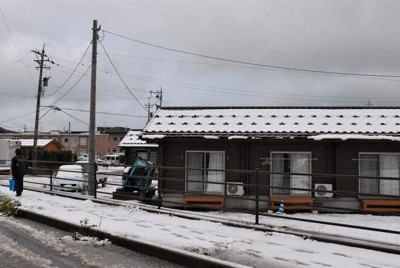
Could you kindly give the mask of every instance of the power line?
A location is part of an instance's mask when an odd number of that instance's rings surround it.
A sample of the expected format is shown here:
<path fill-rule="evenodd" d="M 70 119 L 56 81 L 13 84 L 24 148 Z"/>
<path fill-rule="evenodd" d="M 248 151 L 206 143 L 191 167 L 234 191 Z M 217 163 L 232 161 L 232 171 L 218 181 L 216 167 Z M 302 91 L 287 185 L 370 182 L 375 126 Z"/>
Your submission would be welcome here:
<path fill-rule="evenodd" d="M 102 112 L 96 111 L 96 114 L 112 115 L 125 116 L 130 117 L 147 118 L 147 116 L 137 115 L 128 114 L 118 113 L 106 112 Z M 56 110 L 60 109 L 62 110 L 73 111 L 89 113 L 90 112 L 89 110 L 79 109 L 70 108 L 62 107 L 49 106 L 45 106 L 45 107 L 54 108 L 52 109 L 57 108 Z"/>
<path fill-rule="evenodd" d="M 46 95 L 49 96 L 51 96 L 56 93 L 62 88 L 65 86 L 65 85 L 71 78 L 74 74 L 77 69 L 81 64 L 82 61 L 86 55 L 86 54 L 88 51 L 91 45 L 91 43 L 89 43 L 89 46 L 88 46 L 80 60 L 76 66 L 73 70 L 72 73 L 71 72 L 68 78 L 67 78 L 59 88 L 50 94 Z M 80 77 L 79 81 L 81 79 Z M 71 90 L 70 88 L 69 92 Z"/>
<path fill-rule="evenodd" d="M 144 76 L 140 76 L 132 74 L 120 73 L 121 76 L 147 81 L 158 83 L 168 84 L 173 86 L 192 89 L 200 91 L 212 92 L 225 94 L 229 94 L 241 96 L 252 97 L 267 97 L 277 99 L 283 99 L 300 100 L 299 97 L 303 97 L 301 100 L 312 101 L 326 100 L 340 103 L 345 102 L 354 102 L 354 100 L 361 102 L 364 102 L 366 98 L 381 99 L 388 99 L 388 97 L 344 97 L 322 96 L 312 96 L 296 94 L 289 94 L 267 93 L 259 91 L 251 91 L 221 87 L 211 86 L 198 85 L 181 82 L 177 82 L 169 80 L 161 79 L 150 77 Z M 304 99 L 305 98 L 313 98 L 311 99 Z M 229 91 L 235 91 L 233 92 L 227 92 Z M 331 99 L 337 99 L 336 101 Z M 345 99 L 343 100 L 337 100 L 339 99 Z"/>
<path fill-rule="evenodd" d="M 119 113 L 103 112 L 96 111 L 97 114 L 114 115 L 124 116 L 133 117 L 143 118 L 147 118 L 147 116 L 137 115 L 125 114 Z M 60 107 L 60 109 L 67 110 L 83 112 L 87 112 L 86 113 L 90 112 L 89 110 L 77 109 L 70 108 Z"/>
<path fill-rule="evenodd" d="M 29 76 L 34 83 L 34 80 L 30 73 L 28 69 L 28 67 L 23 60 L 23 58 L 20 53 L 17 47 L 16 43 L 14 39 L 11 31 L 8 24 L 4 14 L 1 8 L 0 9 L 0 13 L 1 13 L 6 26 L 8 32 L 11 38 L 13 44 L 20 59 L 18 60 L 21 61 L 25 68 Z"/>
<path fill-rule="evenodd" d="M 183 50 L 175 49 L 159 45 L 154 44 L 136 39 L 131 38 L 115 33 L 108 31 L 103 30 L 103 32 L 111 34 L 134 42 L 153 47 L 174 52 L 193 56 L 222 61 L 253 66 L 261 67 L 280 70 L 286 71 L 303 72 L 308 73 L 330 75 L 351 76 L 368 77 L 391 78 L 400 78 L 400 75 L 395 75 L 373 74 L 354 73 L 346 72 L 338 72 L 318 70 L 288 67 L 271 65 L 254 63 L 250 62 L 235 60 L 207 55 L 191 52 Z"/>
<path fill-rule="evenodd" d="M 86 75 L 89 70 L 91 66 L 88 66 L 87 70 L 86 70 L 76 82 L 71 88 L 55 101 L 53 102 L 51 106 L 52 106 L 58 102 L 62 99 L 69 93 L 70 93 L 71 90 L 74 89 L 77 84 L 82 80 L 85 75 L 86 77 Z"/>
<path fill-rule="evenodd" d="M 90 125 L 89 124 L 72 115 L 66 112 L 61 109 L 59 111 L 63 112 L 64 113 L 74 119 L 86 125 Z"/>
<path fill-rule="evenodd" d="M 5 120 L 1 121 L 0 122 L 1 123 L 7 122 L 22 118 L 27 116 L 31 116 L 34 112 L 31 112 L 20 116 Z M 45 109 L 41 109 L 41 111 L 43 110 Z"/>
<path fill-rule="evenodd" d="M 126 84 L 119 73 L 111 59 L 108 54 L 105 48 L 100 40 L 99 41 L 106 55 L 110 62 L 120 79 L 124 85 L 125 87 L 128 91 L 134 98 L 141 107 L 146 111 L 148 110 L 144 107 L 144 106 L 132 92 Z"/>
<path fill-rule="evenodd" d="M 40 119 L 42 119 L 46 114 L 52 110 L 53 110 L 57 111 L 62 112 L 74 119 L 84 124 L 88 125 L 89 124 L 72 115 L 64 111 L 60 108 L 55 106 L 45 106 L 49 108 L 46 112 Z"/>

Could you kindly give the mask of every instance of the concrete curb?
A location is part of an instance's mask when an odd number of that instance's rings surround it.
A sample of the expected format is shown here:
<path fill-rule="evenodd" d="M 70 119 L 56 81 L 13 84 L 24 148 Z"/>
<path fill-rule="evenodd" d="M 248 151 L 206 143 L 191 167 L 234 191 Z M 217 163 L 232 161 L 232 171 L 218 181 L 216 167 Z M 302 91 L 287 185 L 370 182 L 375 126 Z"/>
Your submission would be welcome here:
<path fill-rule="evenodd" d="M 90 236 L 95 237 L 101 240 L 107 239 L 115 245 L 129 249 L 139 253 L 154 257 L 187 267 L 210 268 L 215 268 L 219 267 L 224 268 L 237 268 L 248 267 L 242 265 L 220 260 L 206 256 L 193 253 L 182 250 L 163 247 L 157 244 L 130 239 L 125 238 L 118 236 L 92 228 L 84 227 L 74 224 L 39 214 L 20 208 L 17 213 L 17 217 L 21 217 L 50 226 L 69 232 L 77 232 L 84 233 Z"/>

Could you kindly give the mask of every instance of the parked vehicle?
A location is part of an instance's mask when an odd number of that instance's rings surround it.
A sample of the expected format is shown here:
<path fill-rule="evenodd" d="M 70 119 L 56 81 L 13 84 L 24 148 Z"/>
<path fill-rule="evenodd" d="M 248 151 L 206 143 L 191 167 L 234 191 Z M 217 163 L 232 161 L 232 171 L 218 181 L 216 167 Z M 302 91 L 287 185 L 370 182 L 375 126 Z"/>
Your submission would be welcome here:
<path fill-rule="evenodd" d="M 105 155 L 103 158 L 103 163 L 107 165 L 121 165 L 122 155 L 116 154 L 108 154 L 110 155 Z"/>
<path fill-rule="evenodd" d="M 0 172 L 3 173 L 7 173 L 7 175 L 10 171 L 11 161 L 12 158 L 15 154 L 15 150 L 21 146 L 21 142 L 19 140 L 5 139 L 0 139 Z"/>
<path fill-rule="evenodd" d="M 88 161 L 89 159 L 89 155 L 87 154 L 82 154 L 78 157 L 78 161 Z M 98 164 L 99 163 L 103 161 L 98 155 L 95 155 L 95 160 Z"/>
<path fill-rule="evenodd" d="M 53 189 L 58 190 L 67 191 L 80 192 L 84 192 L 87 188 L 87 181 L 88 179 L 87 174 L 85 174 L 81 165 L 63 165 L 59 167 L 59 168 L 53 180 Z"/>
<path fill-rule="evenodd" d="M 107 186 L 106 185 L 108 174 L 105 173 L 108 173 L 107 167 L 105 167 L 96 163 L 95 165 L 96 177 L 98 184 L 101 184 L 103 188 L 104 187 Z M 89 162 L 87 161 L 78 161 L 74 164 L 82 166 L 84 174 L 88 177 L 89 175 Z"/>

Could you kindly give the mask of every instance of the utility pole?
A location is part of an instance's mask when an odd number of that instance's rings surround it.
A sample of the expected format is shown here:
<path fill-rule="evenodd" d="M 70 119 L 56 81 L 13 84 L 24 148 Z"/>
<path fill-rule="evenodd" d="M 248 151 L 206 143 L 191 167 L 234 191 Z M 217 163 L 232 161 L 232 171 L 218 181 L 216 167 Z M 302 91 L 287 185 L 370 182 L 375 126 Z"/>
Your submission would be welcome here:
<path fill-rule="evenodd" d="M 154 95 L 154 97 L 157 98 L 159 101 L 159 105 L 155 104 L 156 108 L 156 111 L 160 106 L 161 108 L 162 102 L 162 86 L 161 89 L 157 91 L 150 91 L 150 96 L 148 98 L 148 104 L 145 106 L 147 106 L 148 116 L 148 123 L 152 117 L 153 113 L 151 112 L 151 108 L 155 107 L 153 106 L 155 105 L 150 103 L 150 99 L 153 98 L 153 93 Z"/>
<path fill-rule="evenodd" d="M 90 106 L 90 111 L 89 134 L 88 150 L 89 169 L 88 194 L 91 195 L 96 196 L 96 186 L 97 188 L 95 169 L 95 142 L 96 144 L 95 138 L 96 128 L 95 124 L 96 120 L 95 116 L 96 112 L 96 82 L 97 60 L 97 49 L 98 31 L 101 29 L 97 27 L 97 20 L 94 20 L 92 29 L 93 33 L 92 40 L 92 62 L 91 83 Z"/>
<path fill-rule="evenodd" d="M 160 89 L 160 90 L 156 92 L 157 94 L 156 96 L 159 100 L 159 107 L 162 107 L 162 96 L 163 98 L 162 85 Z"/>
<path fill-rule="evenodd" d="M 71 124 L 69 121 L 68 128 L 68 149 L 70 152 L 71 144 Z"/>
<path fill-rule="evenodd" d="M 47 59 L 45 60 L 46 55 L 45 54 L 45 44 L 43 44 L 42 52 L 40 52 L 35 50 L 31 51 L 33 52 L 40 56 L 40 60 L 35 60 L 39 65 L 39 75 L 38 92 L 36 97 L 37 97 L 36 113 L 35 120 L 34 138 L 33 147 L 33 158 L 36 163 L 37 157 L 37 143 L 39 132 L 39 118 L 40 104 L 41 96 L 43 96 L 43 86 L 47 86 L 47 84 L 49 77 L 47 77 L 43 78 L 43 69 L 47 69 L 51 68 L 49 67 L 44 66 L 44 61 L 48 61 L 54 64 L 54 62 Z M 43 85 L 42 82 L 42 78 L 43 80 Z"/>

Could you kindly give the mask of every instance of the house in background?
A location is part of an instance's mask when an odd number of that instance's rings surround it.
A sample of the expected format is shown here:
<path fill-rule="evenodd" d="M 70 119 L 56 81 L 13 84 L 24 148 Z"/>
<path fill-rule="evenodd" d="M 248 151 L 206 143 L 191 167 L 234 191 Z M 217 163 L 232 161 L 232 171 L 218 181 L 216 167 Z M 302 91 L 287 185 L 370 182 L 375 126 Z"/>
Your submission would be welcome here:
<path fill-rule="evenodd" d="M 139 135 L 142 139 L 159 145 L 158 164 L 162 166 L 183 168 L 160 170 L 160 177 L 177 179 L 162 181 L 162 188 L 166 190 L 162 199 L 168 203 L 186 203 L 192 195 L 208 197 L 220 195 L 224 200 L 223 206 L 244 209 L 254 209 L 254 201 L 234 199 L 227 195 L 225 183 L 236 185 L 240 195 L 252 197 L 256 196 L 256 183 L 258 193 L 263 200 L 262 207 L 266 209 L 275 205 L 271 201 L 285 199 L 315 205 L 348 209 L 367 208 L 368 201 L 377 199 L 383 202 L 388 198 L 393 198 L 398 201 L 400 196 L 400 171 L 399 167 L 400 155 L 400 107 L 161 107 Z M 319 186 L 324 186 L 327 192 L 314 190 Z M 396 203 L 396 208 L 392 211 L 400 211 L 400 203 Z"/>
<path fill-rule="evenodd" d="M 60 144 L 61 144 L 64 150 L 70 150 L 78 156 L 83 155 L 88 153 L 88 145 L 89 133 L 84 131 L 64 131 L 55 130 L 48 132 L 39 132 L 39 139 L 43 140 L 54 139 Z M 121 153 L 120 148 L 117 146 L 129 130 L 127 128 L 119 127 L 98 127 L 95 135 L 96 137 L 96 155 L 103 156 L 107 154 Z M 0 138 L 7 139 L 13 139 L 17 140 L 22 139 L 33 140 L 34 134 L 33 132 L 7 132 L 3 133 L 0 133 Z"/>
<path fill-rule="evenodd" d="M 59 151 L 63 149 L 63 147 L 57 140 L 53 139 L 38 139 L 37 142 L 37 146 L 38 150 L 45 151 Z M 28 150 L 33 150 L 34 139 L 21 139 L 19 140 L 21 143 L 21 149 Z"/>
<path fill-rule="evenodd" d="M 129 130 L 129 131 L 119 144 L 119 147 L 123 150 L 125 155 L 126 165 L 132 165 L 140 152 L 147 151 L 150 153 L 149 161 L 154 162 L 152 163 L 157 163 L 157 157 L 158 145 L 154 143 L 148 143 L 145 141 L 140 139 L 139 136 L 142 130 Z"/>

